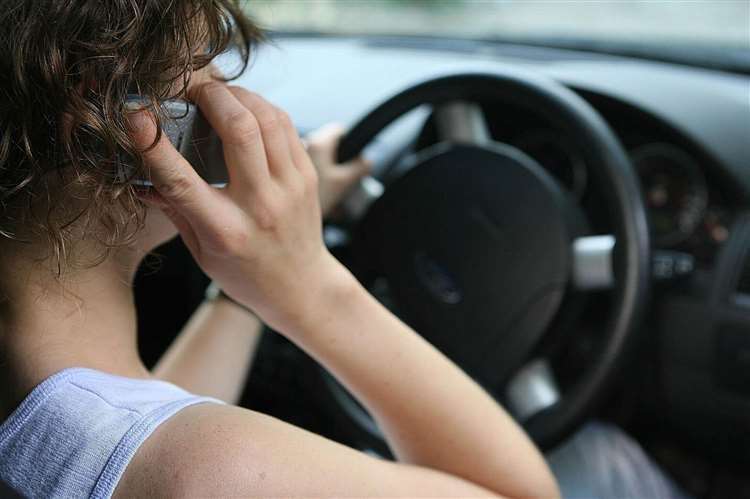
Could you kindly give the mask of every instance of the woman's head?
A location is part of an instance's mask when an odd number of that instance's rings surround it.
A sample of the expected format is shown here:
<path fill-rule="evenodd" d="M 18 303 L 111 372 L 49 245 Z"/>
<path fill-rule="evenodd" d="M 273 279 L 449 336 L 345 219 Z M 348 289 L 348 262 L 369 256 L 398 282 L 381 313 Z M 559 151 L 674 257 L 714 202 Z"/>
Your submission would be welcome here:
<path fill-rule="evenodd" d="M 214 57 L 234 45 L 246 68 L 251 45 L 261 37 L 254 25 L 243 15 L 235 0 L 27 0 L 4 5 L 0 13 L 0 200 L 0 248 L 7 240 L 43 242 L 58 265 L 72 264 L 70 246 L 75 239 L 85 238 L 98 244 L 102 259 L 110 248 L 131 244 L 143 224 L 146 211 L 129 182 L 118 181 L 119 161 L 132 162 L 131 175 L 143 175 L 141 160 L 129 137 L 126 121 L 125 96 L 139 93 L 158 117 L 158 101 L 182 96 L 193 74 L 208 65 Z"/>

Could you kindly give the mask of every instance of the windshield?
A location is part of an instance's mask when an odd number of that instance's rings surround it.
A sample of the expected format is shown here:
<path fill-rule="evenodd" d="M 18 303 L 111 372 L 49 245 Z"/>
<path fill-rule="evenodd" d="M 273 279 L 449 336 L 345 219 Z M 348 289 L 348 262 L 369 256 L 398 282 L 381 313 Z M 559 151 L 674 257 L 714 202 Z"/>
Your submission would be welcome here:
<path fill-rule="evenodd" d="M 256 0 L 248 3 L 248 11 L 262 24 L 275 31 L 335 34 L 409 35 L 468 38 L 496 41 L 511 41 L 615 51 L 623 47 L 645 51 L 670 51 L 688 58 L 748 60 L 750 49 L 750 1 L 746 0 L 619 0 L 613 1 L 513 0 Z"/>

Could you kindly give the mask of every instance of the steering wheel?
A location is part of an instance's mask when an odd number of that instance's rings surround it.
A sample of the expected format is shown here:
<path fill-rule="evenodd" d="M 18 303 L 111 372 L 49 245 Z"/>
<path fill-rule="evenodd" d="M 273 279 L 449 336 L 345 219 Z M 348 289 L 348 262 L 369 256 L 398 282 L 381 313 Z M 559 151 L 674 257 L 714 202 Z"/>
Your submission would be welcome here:
<path fill-rule="evenodd" d="M 509 408 L 537 444 L 548 449 L 572 432 L 587 416 L 617 372 L 644 309 L 649 283 L 649 238 L 645 210 L 635 172 L 623 148 L 606 123 L 590 105 L 571 90 L 539 75 L 504 69 L 491 72 L 448 75 L 417 84 L 382 103 L 354 125 L 340 143 L 338 158 L 341 162 L 354 158 L 385 127 L 417 106 L 431 104 L 439 143 L 414 154 L 396 177 L 387 182 L 383 195 L 371 195 L 363 215 L 354 222 L 352 252 L 367 285 L 386 286 L 398 314 L 425 338 L 445 353 Z M 577 143 L 604 199 L 603 208 L 613 229 L 611 234 L 590 234 L 584 212 L 540 164 L 513 146 L 492 141 L 479 102 L 490 100 L 514 104 L 538 114 Z M 601 329 L 602 346 L 589 365 L 581 366 L 579 378 L 561 394 L 549 363 L 537 349 L 567 294 L 584 294 L 603 289 L 610 289 L 611 303 Z M 375 424 L 333 383 L 336 397 L 362 426 L 372 428 Z"/>

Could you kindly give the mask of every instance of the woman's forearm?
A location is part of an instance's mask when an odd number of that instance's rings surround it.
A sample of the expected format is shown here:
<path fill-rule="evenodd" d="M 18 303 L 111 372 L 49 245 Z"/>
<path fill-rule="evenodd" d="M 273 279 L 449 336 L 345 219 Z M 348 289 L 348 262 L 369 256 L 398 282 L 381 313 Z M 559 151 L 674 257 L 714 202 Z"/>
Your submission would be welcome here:
<path fill-rule="evenodd" d="M 252 314 L 230 301 L 220 298 L 202 303 L 182 331 L 152 370 L 153 376 L 171 382 L 193 393 L 216 398 L 231 404 L 238 403 L 250 369 L 262 328 L 260 321 Z"/>
<path fill-rule="evenodd" d="M 358 398 L 374 416 L 395 453 L 400 460 L 448 472 L 508 496 L 517 497 L 539 496 L 552 497 L 558 495 L 556 483 L 541 455 L 515 422 L 495 401 L 452 362 L 383 307 L 353 280 L 347 284 L 337 286 L 317 304 L 299 325 L 290 337 L 336 375 Z"/>
<path fill-rule="evenodd" d="M 541 456 L 511 418 L 462 371 L 370 297 L 324 247 L 320 227 L 317 173 L 298 137 L 290 118 L 258 95 L 214 81 L 190 92 L 221 139 L 231 181 L 222 192 L 210 188 L 164 136 L 155 144 L 156 124 L 146 112 L 129 115 L 132 132 L 149 169 L 160 200 L 200 267 L 235 300 L 258 312 L 268 325 L 285 334 L 335 373 L 373 413 L 394 449 L 402 459 L 456 475 L 505 496 L 557 496 L 556 484 Z M 403 478 L 409 467 L 394 467 Z"/>

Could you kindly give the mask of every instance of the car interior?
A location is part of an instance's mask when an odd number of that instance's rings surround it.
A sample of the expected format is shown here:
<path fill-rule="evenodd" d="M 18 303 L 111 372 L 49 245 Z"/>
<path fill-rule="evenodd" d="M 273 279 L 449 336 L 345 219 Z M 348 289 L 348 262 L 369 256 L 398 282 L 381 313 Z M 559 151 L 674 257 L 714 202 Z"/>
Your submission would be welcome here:
<path fill-rule="evenodd" d="M 750 497 L 750 218 L 750 15 L 747 2 L 726 2 L 724 9 L 739 16 L 739 41 L 720 45 L 701 41 L 682 25 L 683 44 L 600 37 L 511 37 L 442 33 L 339 30 L 303 26 L 299 20 L 322 13 L 299 2 L 260 3 L 276 14 L 268 42 L 257 49 L 250 69 L 233 82 L 259 93 L 289 112 L 301 135 L 329 122 L 342 123 L 349 129 L 338 150 L 342 162 L 363 153 L 375 166 L 323 227 L 326 243 L 373 295 L 468 372 L 513 414 L 543 450 L 552 450 L 590 420 L 612 422 L 636 440 L 678 486 L 692 497 Z M 265 330 L 241 403 L 375 455 L 392 457 L 375 423 L 349 393 L 310 357 L 281 336 Z M 180 240 L 174 240 L 147 259 L 136 280 L 141 353 L 148 365 L 155 362 L 200 302 L 208 282 Z M 663 24 L 679 23 L 666 15 L 690 2 L 654 2 L 664 4 Z M 392 2 L 403 9 L 440 9 L 429 2 Z M 457 2 L 457 8 L 477 10 L 482 2 Z M 520 2 L 502 2 L 509 17 Z M 282 25 L 284 8 L 297 24 Z M 710 10 L 723 2 L 697 2 Z"/>

